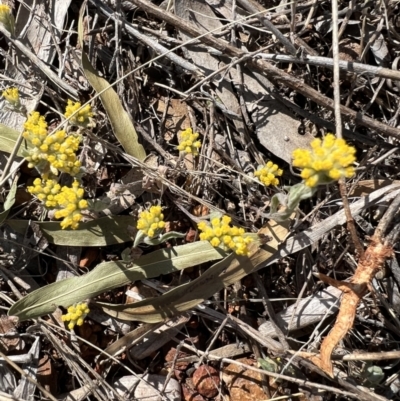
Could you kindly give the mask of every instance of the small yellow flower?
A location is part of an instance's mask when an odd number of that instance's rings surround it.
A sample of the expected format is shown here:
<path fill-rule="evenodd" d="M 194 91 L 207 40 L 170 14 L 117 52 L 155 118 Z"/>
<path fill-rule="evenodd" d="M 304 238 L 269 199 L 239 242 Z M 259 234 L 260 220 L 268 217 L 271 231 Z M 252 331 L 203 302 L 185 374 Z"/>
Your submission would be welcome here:
<path fill-rule="evenodd" d="M 6 5 L 0 4 L 0 23 L 2 23 L 7 30 L 13 35 L 14 35 L 15 20 L 10 7 Z"/>
<path fill-rule="evenodd" d="M 65 131 L 58 131 L 52 135 L 48 135 L 47 124 L 44 117 L 37 112 L 33 112 L 29 116 L 24 125 L 25 130 L 22 136 L 33 145 L 25 153 L 25 159 L 29 162 L 28 167 L 32 168 L 44 162 L 50 164 L 52 172 L 56 175 L 60 171 L 75 176 L 80 172 L 81 164 L 76 155 L 81 139 L 79 135 L 67 135 Z"/>
<path fill-rule="evenodd" d="M 28 192 L 35 196 L 44 204 L 46 208 L 51 209 L 56 208 L 58 204 L 55 198 L 57 194 L 59 194 L 61 190 L 61 186 L 54 180 L 51 179 L 43 181 L 39 178 L 36 178 L 33 183 L 33 186 L 27 187 Z"/>
<path fill-rule="evenodd" d="M 137 224 L 137 229 L 141 231 L 150 238 L 154 238 L 165 226 L 165 222 L 163 221 L 164 217 L 161 206 L 152 206 L 148 211 L 144 211 L 139 214 L 139 218 Z"/>
<path fill-rule="evenodd" d="M 44 205 L 48 210 L 55 210 L 54 217 L 58 219 L 64 218 L 59 225 L 64 229 L 70 227 L 73 229 L 77 229 L 82 218 L 82 211 L 88 208 L 88 202 L 83 199 L 84 193 L 84 189 L 80 187 L 79 182 L 75 180 L 71 187 L 64 186 L 62 187 L 53 179 L 42 180 L 38 178 L 33 182 L 33 186 L 29 186 L 27 189 L 29 193 L 36 196 Z"/>
<path fill-rule="evenodd" d="M 20 108 L 21 104 L 20 101 L 19 92 L 18 88 L 13 87 L 9 87 L 11 88 L 8 88 L 2 92 L 2 95 L 11 106 L 16 109 Z"/>
<path fill-rule="evenodd" d="M 81 138 L 73 135 L 67 136 L 65 131 L 59 131 L 54 134 L 46 138 L 40 150 L 48 153 L 47 159 L 52 167 L 57 170 L 68 173 L 73 176 L 77 175 L 80 171 L 81 163 L 78 159 L 75 152 L 78 150 Z"/>
<path fill-rule="evenodd" d="M 24 122 L 24 127 L 25 131 L 23 133 L 23 137 L 27 140 L 31 142 L 35 146 L 40 146 L 42 142 L 48 134 L 47 128 L 47 124 L 44 117 L 40 115 L 40 113 L 35 111 L 30 113 L 25 123 Z"/>
<path fill-rule="evenodd" d="M 327 184 L 333 181 L 337 181 L 341 178 L 349 178 L 355 175 L 355 170 L 353 165 L 356 160 L 355 154 L 357 150 L 353 147 L 348 145 L 345 140 L 336 138 L 333 134 L 327 134 L 323 140 L 318 139 L 314 139 L 311 143 L 312 150 L 304 149 L 296 149 L 293 153 L 293 166 L 302 169 L 301 173 L 301 177 L 305 180 L 305 184 L 310 187 L 314 187 L 321 184 Z"/>
<path fill-rule="evenodd" d="M 89 314 L 90 310 L 87 303 L 79 303 L 72 306 L 68 307 L 67 312 L 67 314 L 62 315 L 62 321 L 67 322 L 69 322 L 68 327 L 71 331 L 75 326 L 75 325 L 80 326 L 83 324 L 84 320 L 88 314 Z"/>
<path fill-rule="evenodd" d="M 227 216 L 223 216 L 222 218 L 213 218 L 210 223 L 205 222 L 203 221 L 198 224 L 198 228 L 201 232 L 199 236 L 201 240 L 209 241 L 212 246 L 221 248 L 226 251 L 231 250 L 238 255 L 247 256 L 249 253 L 248 245 L 254 240 L 246 234 L 244 229 L 234 226 L 230 226 L 231 218 Z"/>
<path fill-rule="evenodd" d="M 73 229 L 77 229 L 82 218 L 82 211 L 88 208 L 88 202 L 83 199 L 84 193 L 84 189 L 80 187 L 80 183 L 76 180 L 72 183 L 72 187 L 68 187 L 66 186 L 62 187 L 60 192 L 55 196 L 55 200 L 57 203 L 57 209 L 54 215 L 56 219 L 64 218 L 63 219 L 60 224 L 61 228 L 64 229 L 70 227 Z"/>
<path fill-rule="evenodd" d="M 180 139 L 181 139 L 180 143 L 177 147 L 178 150 L 182 152 L 196 156 L 199 154 L 199 150 L 201 147 L 201 141 L 197 139 L 200 135 L 197 133 L 193 133 L 192 129 L 191 128 L 187 128 L 187 129 L 181 132 Z"/>
<path fill-rule="evenodd" d="M 69 121 L 70 124 L 85 128 L 89 127 L 91 125 L 91 121 L 93 114 L 91 107 L 89 104 L 81 108 L 81 102 L 73 102 L 72 100 L 68 100 L 68 101 L 64 115 L 66 118 L 70 118 Z M 73 113 L 78 112 L 75 114 Z"/>
<path fill-rule="evenodd" d="M 259 166 L 257 170 L 254 174 L 259 180 L 262 183 L 266 186 L 274 185 L 275 186 L 279 185 L 279 181 L 278 176 L 282 176 L 283 172 L 283 170 L 279 169 L 278 165 L 274 164 L 272 161 L 268 161 L 264 166 Z"/>

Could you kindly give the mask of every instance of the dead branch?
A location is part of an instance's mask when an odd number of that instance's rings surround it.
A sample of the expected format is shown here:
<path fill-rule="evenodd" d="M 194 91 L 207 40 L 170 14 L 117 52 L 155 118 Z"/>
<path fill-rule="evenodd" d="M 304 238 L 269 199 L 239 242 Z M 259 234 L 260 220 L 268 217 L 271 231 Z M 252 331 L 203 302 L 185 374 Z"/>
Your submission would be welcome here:
<path fill-rule="evenodd" d="M 357 74 L 361 74 L 364 76 L 385 78 L 400 81 L 400 71 L 392 69 L 355 62 L 343 60 L 339 60 L 339 67 L 341 71 Z M 261 53 L 256 56 L 265 60 L 286 63 L 307 64 L 333 69 L 333 59 L 328 57 L 305 55 L 302 57 L 297 57 L 289 55 L 268 53 L 270 54 Z"/>
<path fill-rule="evenodd" d="M 322 343 L 319 357 L 310 357 L 311 360 L 328 374 L 333 377 L 333 366 L 331 360 L 332 353 L 337 344 L 344 338 L 353 325 L 355 319 L 357 307 L 360 301 L 365 295 L 371 287 L 371 282 L 376 273 L 384 267 L 385 262 L 393 253 L 393 244 L 397 240 L 399 232 L 397 224 L 385 237 L 384 233 L 390 226 L 399 209 L 400 201 L 400 195 L 398 195 L 391 204 L 377 228 L 366 251 L 360 260 L 354 275 L 349 282 L 344 282 L 335 280 L 322 274 L 317 275 L 321 280 L 328 284 L 336 287 L 344 293 L 337 318 L 333 328 L 325 338 Z"/>

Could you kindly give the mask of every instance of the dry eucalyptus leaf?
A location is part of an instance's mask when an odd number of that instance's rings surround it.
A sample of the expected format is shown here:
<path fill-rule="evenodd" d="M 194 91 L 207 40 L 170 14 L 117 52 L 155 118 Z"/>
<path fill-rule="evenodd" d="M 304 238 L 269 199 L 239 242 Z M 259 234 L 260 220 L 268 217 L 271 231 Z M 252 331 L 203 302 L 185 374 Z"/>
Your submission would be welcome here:
<path fill-rule="evenodd" d="M 165 390 L 164 387 L 166 380 L 166 376 L 154 374 L 147 374 L 142 377 L 143 381 L 137 377 L 132 375 L 123 377 L 114 382 L 113 386 L 120 395 L 126 400 L 130 400 L 132 401 L 137 400 L 156 401 L 160 401 L 160 391 L 164 389 L 163 394 L 166 394 L 162 399 L 169 401 L 181 401 L 181 396 L 180 385 L 177 380 L 171 378 L 166 385 Z"/>
<path fill-rule="evenodd" d="M 191 126 L 187 104 L 183 100 L 179 99 L 169 99 L 167 103 L 164 99 L 160 99 L 157 103 L 157 112 L 162 115 L 166 114 L 166 117 L 164 125 L 165 132 L 164 133 L 164 139 L 168 142 L 175 138 L 178 133 L 182 131 Z M 168 103 L 168 109 L 166 109 Z"/>

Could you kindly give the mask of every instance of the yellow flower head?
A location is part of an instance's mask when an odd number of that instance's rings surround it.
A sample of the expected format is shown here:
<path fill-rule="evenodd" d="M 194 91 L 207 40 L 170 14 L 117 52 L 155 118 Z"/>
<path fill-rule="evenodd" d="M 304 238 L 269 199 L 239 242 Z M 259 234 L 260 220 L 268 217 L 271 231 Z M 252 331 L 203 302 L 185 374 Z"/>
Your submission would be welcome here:
<path fill-rule="evenodd" d="M 201 141 L 197 139 L 200 135 L 197 133 L 193 133 L 192 129 L 191 128 L 187 128 L 187 129 L 181 132 L 180 139 L 180 143 L 177 147 L 178 150 L 182 152 L 196 156 L 199 154 L 199 150 L 201 147 Z"/>
<path fill-rule="evenodd" d="M 13 35 L 14 35 L 15 20 L 14 19 L 11 8 L 10 7 L 6 5 L 0 4 L 0 23 L 2 23 L 7 30 Z"/>
<path fill-rule="evenodd" d="M 327 134 L 323 140 L 315 139 L 311 142 L 311 150 L 305 149 L 296 149 L 293 153 L 293 166 L 302 169 L 301 173 L 301 177 L 305 180 L 305 184 L 310 187 L 314 187 L 321 184 L 325 184 L 344 178 L 349 178 L 355 175 L 355 170 L 353 165 L 356 160 L 355 154 L 357 150 L 353 147 L 348 145 L 345 140 L 336 138 L 333 134 Z"/>
<path fill-rule="evenodd" d="M 9 87 L 11 88 L 8 88 L 2 92 L 2 95 L 11 106 L 16 109 L 20 108 L 21 104 L 20 101 L 19 92 L 18 88 L 13 87 Z"/>
<path fill-rule="evenodd" d="M 84 189 L 81 187 L 79 182 L 75 180 L 72 185 L 72 187 L 68 187 L 66 186 L 62 187 L 60 193 L 55 196 L 55 200 L 57 203 L 57 209 L 54 215 L 56 219 L 64 218 L 63 219 L 60 224 L 62 229 L 70 227 L 73 229 L 77 229 L 82 218 L 82 211 L 88 208 L 88 202 L 83 199 L 84 193 Z"/>
<path fill-rule="evenodd" d="M 47 160 L 53 168 L 62 172 L 65 172 L 73 176 L 77 175 L 80 172 L 81 162 L 77 159 L 76 152 L 78 150 L 81 138 L 73 135 L 67 136 L 65 131 L 57 131 L 56 133 L 46 138 L 43 144 L 39 149 L 43 152 L 47 152 Z"/>
<path fill-rule="evenodd" d="M 60 224 L 63 229 L 70 227 L 73 229 L 77 229 L 82 218 L 82 211 L 88 208 L 88 202 L 83 199 L 84 193 L 84 189 L 80 187 L 79 182 L 75 180 L 70 188 L 66 186 L 62 187 L 56 181 L 51 179 L 45 180 L 38 178 L 33 182 L 33 186 L 29 186 L 27 189 L 29 193 L 36 196 L 44 205 L 48 210 L 55 210 L 54 216 L 57 220 L 63 218 Z"/>
<path fill-rule="evenodd" d="M 137 229 L 141 231 L 150 238 L 154 238 L 165 226 L 165 222 L 163 221 L 164 217 L 161 206 L 152 206 L 148 211 L 144 211 L 139 214 L 139 218 L 137 224 Z"/>
<path fill-rule="evenodd" d="M 80 171 L 81 164 L 77 157 L 76 153 L 79 147 L 81 137 L 77 135 L 67 135 L 65 131 L 58 131 L 52 135 L 48 135 L 47 124 L 44 117 L 37 112 L 33 112 L 29 116 L 24 125 L 25 130 L 23 136 L 32 146 L 25 153 L 25 159 L 29 162 L 28 166 L 31 168 L 36 167 L 39 163 L 48 162 L 54 175 L 59 171 L 67 173 L 73 176 L 77 175 Z"/>
<path fill-rule="evenodd" d="M 89 104 L 81 108 L 81 102 L 73 102 L 72 100 L 68 100 L 65 113 L 64 114 L 66 118 L 70 117 L 69 121 L 71 125 L 74 125 L 85 128 L 89 127 L 91 122 L 91 118 L 93 117 L 93 113 L 90 105 Z"/>
<path fill-rule="evenodd" d="M 58 204 L 55 198 L 57 194 L 61 191 L 61 187 L 56 181 L 51 179 L 42 181 L 40 178 L 36 178 L 33 183 L 33 186 L 27 187 L 28 192 L 37 197 L 44 204 L 46 208 L 51 209 L 56 208 Z"/>
<path fill-rule="evenodd" d="M 222 218 L 213 218 L 210 223 L 205 222 L 203 221 L 198 224 L 198 228 L 201 232 L 199 236 L 201 240 L 209 241 L 212 246 L 221 248 L 226 251 L 231 250 L 238 255 L 247 256 L 249 253 L 248 244 L 254 240 L 246 234 L 244 229 L 230 225 L 231 218 L 227 216 L 223 216 Z"/>
<path fill-rule="evenodd" d="M 259 166 L 257 170 L 254 174 L 259 180 L 262 183 L 266 186 L 274 185 L 275 186 L 279 185 L 279 181 L 278 176 L 282 176 L 283 172 L 278 166 L 271 161 L 269 161 L 263 166 Z"/>
<path fill-rule="evenodd" d="M 68 306 L 67 313 L 61 316 L 63 322 L 69 322 L 68 327 L 71 331 L 75 326 L 76 325 L 80 326 L 83 324 L 84 320 L 88 314 L 89 314 L 90 310 L 87 303 L 79 303 L 69 307 Z"/>
<path fill-rule="evenodd" d="M 30 142 L 35 146 L 40 146 L 48 134 L 47 128 L 47 124 L 44 117 L 39 114 L 41 113 L 34 111 L 36 112 L 31 112 L 24 124 L 24 129 L 23 136 L 26 140 Z"/>

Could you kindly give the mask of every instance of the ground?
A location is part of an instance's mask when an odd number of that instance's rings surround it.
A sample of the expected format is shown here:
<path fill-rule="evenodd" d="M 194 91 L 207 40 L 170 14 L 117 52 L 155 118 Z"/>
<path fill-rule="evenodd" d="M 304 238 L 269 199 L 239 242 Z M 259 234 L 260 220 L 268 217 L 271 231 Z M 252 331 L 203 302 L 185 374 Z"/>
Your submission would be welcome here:
<path fill-rule="evenodd" d="M 355 2 L 315 0 L 311 1 L 223 0 L 127 1 L 113 0 L 7 2 L 0 5 L 1 90 L 0 141 L 0 354 L 0 395 L 27 400 L 40 396 L 55 400 L 89 399 L 252 400 L 274 399 L 329 400 L 400 400 L 399 361 L 400 272 L 398 255 L 400 189 L 398 159 L 400 131 L 400 7 L 398 1 Z"/>

